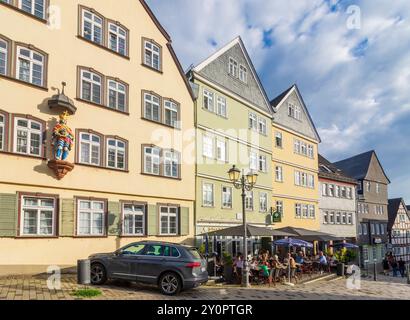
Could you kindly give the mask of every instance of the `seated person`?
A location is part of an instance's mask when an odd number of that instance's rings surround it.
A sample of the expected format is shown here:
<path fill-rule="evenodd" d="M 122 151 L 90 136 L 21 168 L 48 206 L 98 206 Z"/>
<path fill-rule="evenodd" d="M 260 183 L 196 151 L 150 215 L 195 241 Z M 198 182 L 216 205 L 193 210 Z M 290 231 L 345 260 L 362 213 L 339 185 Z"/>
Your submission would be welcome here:
<path fill-rule="evenodd" d="M 326 257 L 323 252 L 324 251 L 320 251 L 319 254 L 319 263 L 320 273 L 323 273 L 323 270 L 328 266 L 328 262 Z"/>
<path fill-rule="evenodd" d="M 305 260 L 304 255 L 302 251 L 299 251 L 298 256 L 297 254 L 295 261 L 297 262 L 295 263 L 302 264 L 303 264 Z"/>

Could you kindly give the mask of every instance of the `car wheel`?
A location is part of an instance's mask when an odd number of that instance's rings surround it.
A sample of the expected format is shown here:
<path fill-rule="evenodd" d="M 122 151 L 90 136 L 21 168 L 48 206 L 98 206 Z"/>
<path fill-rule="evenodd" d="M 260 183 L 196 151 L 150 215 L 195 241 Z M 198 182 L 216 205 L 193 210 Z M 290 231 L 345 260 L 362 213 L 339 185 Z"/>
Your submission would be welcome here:
<path fill-rule="evenodd" d="M 177 294 L 181 291 L 182 285 L 180 278 L 178 275 L 172 272 L 168 272 L 164 274 L 160 277 L 159 284 L 159 288 L 162 293 L 162 294 L 171 296 Z"/>
<path fill-rule="evenodd" d="M 107 274 L 105 268 L 102 264 L 99 263 L 95 263 L 91 265 L 91 283 L 95 285 L 100 285 L 104 284 L 107 280 Z"/>

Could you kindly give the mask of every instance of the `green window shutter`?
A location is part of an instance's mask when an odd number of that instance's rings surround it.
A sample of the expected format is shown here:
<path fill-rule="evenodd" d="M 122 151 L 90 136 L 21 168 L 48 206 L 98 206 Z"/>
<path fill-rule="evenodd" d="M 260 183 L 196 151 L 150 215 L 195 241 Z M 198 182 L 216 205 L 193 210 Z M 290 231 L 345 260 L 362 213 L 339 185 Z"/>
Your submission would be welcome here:
<path fill-rule="evenodd" d="M 148 236 L 154 236 L 159 235 L 158 217 L 157 206 L 155 205 L 148 205 L 148 215 L 147 213 L 148 221 L 146 221 L 146 222 L 148 226 Z"/>
<path fill-rule="evenodd" d="M 121 233 L 121 204 L 118 202 L 108 202 L 108 235 L 120 235 Z"/>
<path fill-rule="evenodd" d="M 189 208 L 185 207 L 181 207 L 180 209 L 180 213 L 179 217 L 180 219 L 179 223 L 180 227 L 180 235 L 185 236 L 189 235 Z"/>
<path fill-rule="evenodd" d="M 0 236 L 7 237 L 13 237 L 17 235 L 17 198 L 16 194 L 0 194 Z"/>
<path fill-rule="evenodd" d="M 74 200 L 72 199 L 62 199 L 61 201 L 60 228 L 59 236 L 72 236 L 76 233 L 74 232 L 75 226 L 75 212 Z"/>

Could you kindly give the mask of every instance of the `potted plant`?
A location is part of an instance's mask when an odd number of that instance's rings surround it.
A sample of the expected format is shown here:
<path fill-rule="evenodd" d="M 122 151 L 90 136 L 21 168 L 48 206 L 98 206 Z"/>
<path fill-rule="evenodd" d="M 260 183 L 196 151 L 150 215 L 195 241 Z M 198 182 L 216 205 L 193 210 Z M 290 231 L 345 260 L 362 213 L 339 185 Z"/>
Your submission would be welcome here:
<path fill-rule="evenodd" d="M 343 248 L 340 250 L 335 252 L 334 255 L 334 256 L 338 263 L 337 264 L 337 275 L 340 276 L 344 276 L 345 265 L 346 259 L 346 250 L 347 249 Z"/>
<path fill-rule="evenodd" d="M 225 282 L 230 283 L 232 282 L 233 270 L 233 261 L 232 256 L 228 253 L 224 252 L 223 255 L 224 273 Z"/>

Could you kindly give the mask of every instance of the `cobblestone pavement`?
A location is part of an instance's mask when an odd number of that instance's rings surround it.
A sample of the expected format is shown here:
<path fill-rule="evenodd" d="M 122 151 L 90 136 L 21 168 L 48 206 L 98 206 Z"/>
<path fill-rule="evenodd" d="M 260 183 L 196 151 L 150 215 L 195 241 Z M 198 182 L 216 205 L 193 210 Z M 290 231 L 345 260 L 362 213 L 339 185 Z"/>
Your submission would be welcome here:
<path fill-rule="evenodd" d="M 345 279 L 338 279 L 327 281 L 319 281 L 308 284 L 301 284 L 294 287 L 279 285 L 270 288 L 262 286 L 258 286 L 246 289 L 235 286 L 203 286 L 199 288 L 183 292 L 177 297 L 163 297 L 155 287 L 145 286 L 123 282 L 110 282 L 106 285 L 98 287 L 103 292 L 102 296 L 93 299 L 126 300 L 229 300 L 241 300 L 245 299 L 258 300 L 301 300 L 324 299 L 328 300 L 387 299 L 410 299 L 410 288 L 405 279 L 379 276 L 379 281 L 375 282 L 371 279 L 362 279 L 360 290 L 347 289 Z M 76 277 L 72 275 L 64 275 L 61 282 L 61 290 L 49 290 L 47 286 L 47 276 L 13 276 L 0 278 L 0 300 L 75 300 L 80 298 L 72 297 L 72 291 L 82 287 L 76 284 Z"/>

